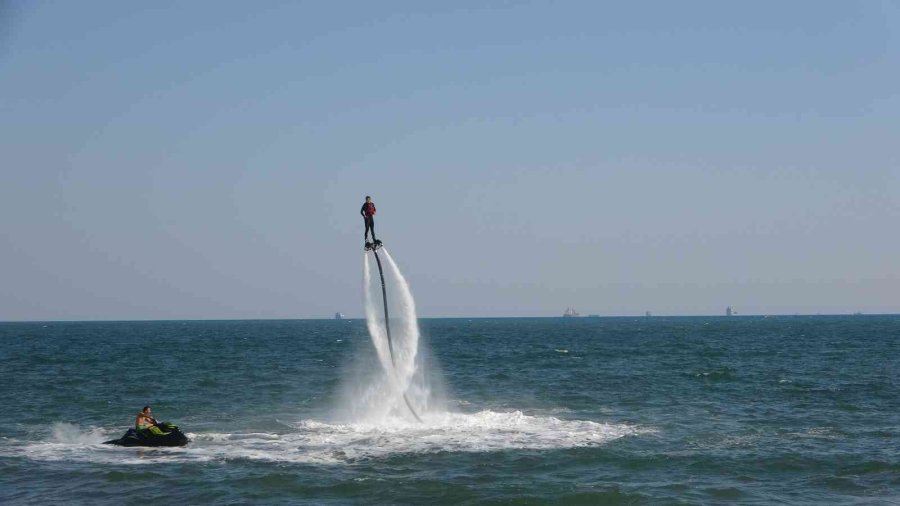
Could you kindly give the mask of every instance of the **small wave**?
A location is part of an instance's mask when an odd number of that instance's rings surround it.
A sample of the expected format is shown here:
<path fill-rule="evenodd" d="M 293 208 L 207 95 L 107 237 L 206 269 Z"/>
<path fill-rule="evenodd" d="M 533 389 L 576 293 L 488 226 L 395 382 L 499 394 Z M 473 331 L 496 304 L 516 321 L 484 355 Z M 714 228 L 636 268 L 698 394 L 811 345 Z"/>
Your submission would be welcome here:
<path fill-rule="evenodd" d="M 583 504 L 587 505 L 602 504 L 642 504 L 647 502 L 651 497 L 637 492 L 628 492 L 620 490 L 618 486 L 613 486 L 607 490 L 571 493 L 555 498 L 551 503 L 558 504 Z M 524 500 L 520 502 L 526 503 L 533 502 L 540 503 L 545 502 L 535 498 L 528 498 L 533 500 Z"/>
<path fill-rule="evenodd" d="M 746 496 L 744 492 L 737 488 L 733 487 L 712 487 L 705 490 L 712 498 L 719 500 L 733 501 L 738 500 Z"/>
<path fill-rule="evenodd" d="M 883 461 L 867 461 L 865 462 L 846 466 L 840 470 L 838 474 L 844 476 L 848 475 L 852 476 L 869 474 L 886 473 L 900 473 L 900 463 L 895 463 Z"/>
<path fill-rule="evenodd" d="M 698 371 L 692 374 L 696 378 L 713 381 L 718 381 L 734 379 L 736 375 L 734 370 L 726 367 L 720 368 L 704 371 Z"/>

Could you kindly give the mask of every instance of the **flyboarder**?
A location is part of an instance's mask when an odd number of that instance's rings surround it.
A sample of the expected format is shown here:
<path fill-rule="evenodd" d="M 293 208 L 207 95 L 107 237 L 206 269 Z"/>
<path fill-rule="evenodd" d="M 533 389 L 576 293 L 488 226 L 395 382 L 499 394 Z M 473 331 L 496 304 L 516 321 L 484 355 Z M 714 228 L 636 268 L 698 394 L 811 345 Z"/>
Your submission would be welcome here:
<path fill-rule="evenodd" d="M 376 248 L 381 245 L 381 241 L 376 239 L 374 229 L 374 216 L 376 213 L 376 208 L 371 197 L 367 195 L 361 208 L 360 213 L 364 219 L 365 227 L 364 238 L 366 250 Z M 367 241 L 370 230 L 372 237 L 372 242 Z"/>

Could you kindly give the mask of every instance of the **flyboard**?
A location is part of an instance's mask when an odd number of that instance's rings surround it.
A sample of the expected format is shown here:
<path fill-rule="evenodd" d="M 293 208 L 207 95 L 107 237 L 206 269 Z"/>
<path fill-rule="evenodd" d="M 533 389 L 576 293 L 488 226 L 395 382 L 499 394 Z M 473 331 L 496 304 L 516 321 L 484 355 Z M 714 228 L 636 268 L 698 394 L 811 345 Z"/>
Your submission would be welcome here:
<path fill-rule="evenodd" d="M 391 363 L 396 371 L 396 365 L 394 357 L 389 319 L 389 314 L 385 280 L 382 265 L 377 250 L 383 247 L 382 241 L 373 238 L 373 242 L 365 242 L 365 251 L 372 251 L 374 255 L 379 272 L 382 293 L 384 313 L 384 320 L 388 345 L 389 354 L 391 359 Z M 404 390 L 402 395 L 405 402 L 410 411 L 417 421 L 422 422 L 422 420 L 416 412 L 408 398 Z"/>

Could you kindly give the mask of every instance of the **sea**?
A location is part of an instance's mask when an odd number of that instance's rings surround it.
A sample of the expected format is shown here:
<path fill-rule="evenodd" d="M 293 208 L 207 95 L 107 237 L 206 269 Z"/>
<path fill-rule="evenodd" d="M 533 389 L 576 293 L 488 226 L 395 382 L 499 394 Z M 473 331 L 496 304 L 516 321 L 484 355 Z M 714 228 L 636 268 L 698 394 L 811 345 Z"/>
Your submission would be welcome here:
<path fill-rule="evenodd" d="M 371 319 L 226 321 L 50 322 L 0 323 L 0 504 L 166 505 L 171 504 L 396 504 L 409 505 L 474 504 L 900 504 L 900 315 L 740 317 L 416 318 L 417 346 L 406 353 L 414 368 L 406 380 L 388 374 L 389 355 L 380 354 Z M 151 405 L 156 418 L 176 423 L 192 441 L 177 448 L 128 448 L 101 444 L 124 434 L 143 405 Z"/>

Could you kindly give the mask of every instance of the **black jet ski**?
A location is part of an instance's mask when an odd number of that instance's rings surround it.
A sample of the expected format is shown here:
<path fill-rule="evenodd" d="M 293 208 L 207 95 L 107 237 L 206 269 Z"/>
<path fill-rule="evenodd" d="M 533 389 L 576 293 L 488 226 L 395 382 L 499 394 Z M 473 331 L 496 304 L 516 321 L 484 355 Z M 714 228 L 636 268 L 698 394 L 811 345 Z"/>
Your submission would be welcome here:
<path fill-rule="evenodd" d="M 157 423 L 155 427 L 159 429 L 159 434 L 149 429 L 129 429 L 122 438 L 107 441 L 103 443 L 130 447 L 136 446 L 157 447 L 166 447 L 185 446 L 189 441 L 186 435 L 180 431 L 178 427 L 174 424 L 166 422 Z"/>

